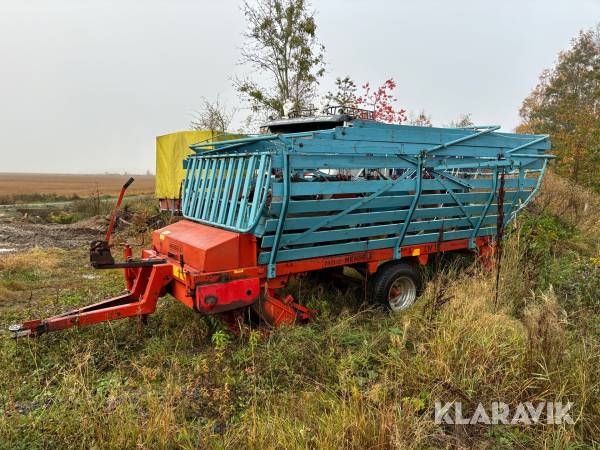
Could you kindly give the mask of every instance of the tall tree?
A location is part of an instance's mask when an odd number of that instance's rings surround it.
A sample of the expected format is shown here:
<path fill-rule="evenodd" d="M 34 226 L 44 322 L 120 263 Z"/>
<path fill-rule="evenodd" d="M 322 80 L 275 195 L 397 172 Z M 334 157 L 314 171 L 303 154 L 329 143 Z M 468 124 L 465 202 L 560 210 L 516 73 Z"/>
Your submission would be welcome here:
<path fill-rule="evenodd" d="M 243 2 L 242 10 L 247 21 L 246 42 L 242 50 L 242 62 L 255 70 L 270 75 L 266 86 L 250 78 L 235 81 L 235 85 L 244 100 L 249 102 L 253 111 L 284 115 L 284 103 L 291 102 L 293 111 L 309 107 L 315 95 L 318 80 L 324 74 L 324 46 L 317 40 L 315 16 L 308 0 L 259 0 L 255 3 Z"/>
<path fill-rule="evenodd" d="M 600 192 L 600 26 L 593 30 L 582 31 L 577 38 L 573 40 L 571 48 L 558 54 L 557 64 L 552 69 L 543 71 L 538 84 L 524 101 L 520 110 L 522 122 L 516 131 L 534 133 L 550 133 L 554 150 L 558 157 L 555 166 L 556 172 L 570 177 L 576 182 L 585 184 Z"/>

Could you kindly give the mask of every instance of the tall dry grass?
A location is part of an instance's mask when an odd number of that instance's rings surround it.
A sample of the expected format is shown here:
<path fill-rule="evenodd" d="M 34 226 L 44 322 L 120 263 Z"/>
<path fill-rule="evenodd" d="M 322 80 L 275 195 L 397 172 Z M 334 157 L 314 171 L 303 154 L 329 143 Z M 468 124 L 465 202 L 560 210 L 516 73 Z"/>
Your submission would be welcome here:
<path fill-rule="evenodd" d="M 464 408 L 472 412 L 479 402 L 489 406 L 492 401 L 502 400 L 513 407 L 525 401 L 572 401 L 576 406 L 576 427 L 539 427 L 524 438 L 519 427 L 498 427 L 498 433 L 518 447 L 569 446 L 585 436 L 590 439 L 598 433 L 598 379 L 594 349 L 568 341 L 564 315 L 550 292 L 541 296 L 529 298 L 522 319 L 513 317 L 511 299 L 503 296 L 500 307 L 494 304 L 495 283 L 493 278 L 482 272 L 464 274 L 450 273 L 452 280 L 445 288 L 449 300 L 428 320 L 425 313 L 436 300 L 432 285 L 426 290 L 418 308 L 400 317 L 388 318 L 369 311 L 340 320 L 317 336 L 300 330 L 291 337 L 273 336 L 261 345 L 261 351 L 269 348 L 271 355 L 287 347 L 301 345 L 309 338 L 312 344 L 301 357 L 333 372 L 330 382 L 323 382 L 323 376 L 308 377 L 282 391 L 276 383 L 270 384 L 267 377 L 258 382 L 260 393 L 240 420 L 224 437 L 206 436 L 205 445 L 215 445 L 215 439 L 224 439 L 225 447 L 276 448 L 484 448 L 496 441 L 486 426 L 442 426 L 435 424 L 432 411 L 435 400 L 462 402 Z M 253 371 L 263 375 L 284 369 L 286 364 L 274 363 L 266 354 L 253 361 Z"/>
<path fill-rule="evenodd" d="M 563 220 L 577 227 L 586 235 L 592 237 L 596 237 L 600 236 L 600 196 L 589 189 L 582 186 L 578 185 L 567 179 L 559 176 L 548 170 L 542 182 L 542 185 L 534 204 L 540 213 L 546 212 L 558 216 Z"/>

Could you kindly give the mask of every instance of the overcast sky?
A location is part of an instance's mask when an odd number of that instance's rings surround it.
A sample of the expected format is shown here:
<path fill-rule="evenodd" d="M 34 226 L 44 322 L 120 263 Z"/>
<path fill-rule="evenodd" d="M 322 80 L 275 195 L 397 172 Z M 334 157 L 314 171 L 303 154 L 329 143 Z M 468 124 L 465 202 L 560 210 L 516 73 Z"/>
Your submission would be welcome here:
<path fill-rule="evenodd" d="M 144 0 L 0 0 L 0 172 L 96 173 L 105 171 L 139 173 L 154 169 L 154 136 L 187 129 L 193 112 L 203 96 L 212 99 L 218 94 L 232 107 L 239 104 L 231 84 L 231 75 L 245 73 L 238 63 L 244 25 L 237 0 Z M 359 84 L 367 80 L 374 84 L 392 76 L 397 82 L 399 103 L 411 111 L 426 110 L 436 125 L 446 124 L 463 113 L 470 113 L 477 124 L 501 124 L 504 130 L 512 130 L 518 124 L 518 108 L 544 68 L 551 67 L 559 50 L 567 48 L 580 29 L 593 27 L 600 19 L 600 0 L 418 0 L 314 0 L 320 39 L 326 47 L 327 74 L 321 85 L 323 93 L 330 89 L 336 76 L 351 75 Z M 235 117 L 238 124 L 244 117 L 243 111 Z"/>

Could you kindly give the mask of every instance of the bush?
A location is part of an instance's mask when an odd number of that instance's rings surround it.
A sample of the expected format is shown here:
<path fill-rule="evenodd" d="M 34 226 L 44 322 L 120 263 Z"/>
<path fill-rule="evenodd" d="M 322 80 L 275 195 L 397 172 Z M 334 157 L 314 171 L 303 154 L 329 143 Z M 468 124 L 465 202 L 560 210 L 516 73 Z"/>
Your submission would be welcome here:
<path fill-rule="evenodd" d="M 70 224 L 75 222 L 80 219 L 76 214 L 65 211 L 56 211 L 58 212 L 53 212 L 48 216 L 48 220 L 53 223 L 64 224 Z"/>
<path fill-rule="evenodd" d="M 111 198 L 108 196 L 92 196 L 85 198 L 76 200 L 71 207 L 72 211 L 77 214 L 80 219 L 93 216 L 106 215 L 110 214 L 114 207 L 114 203 L 108 200 Z"/>

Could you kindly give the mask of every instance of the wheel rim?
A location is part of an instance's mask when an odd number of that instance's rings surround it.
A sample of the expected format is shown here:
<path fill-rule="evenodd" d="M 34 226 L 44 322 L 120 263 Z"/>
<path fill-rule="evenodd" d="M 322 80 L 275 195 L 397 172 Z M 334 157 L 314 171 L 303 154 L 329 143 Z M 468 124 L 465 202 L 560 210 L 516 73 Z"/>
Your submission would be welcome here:
<path fill-rule="evenodd" d="M 416 298 L 416 286 L 413 280 L 410 277 L 402 276 L 395 279 L 390 287 L 388 297 L 388 302 L 391 310 L 395 312 L 403 311 L 413 304 Z"/>

